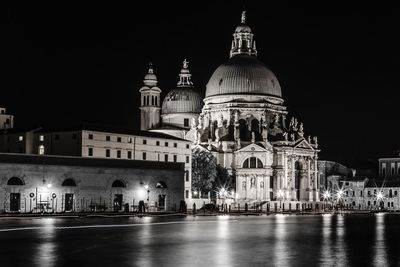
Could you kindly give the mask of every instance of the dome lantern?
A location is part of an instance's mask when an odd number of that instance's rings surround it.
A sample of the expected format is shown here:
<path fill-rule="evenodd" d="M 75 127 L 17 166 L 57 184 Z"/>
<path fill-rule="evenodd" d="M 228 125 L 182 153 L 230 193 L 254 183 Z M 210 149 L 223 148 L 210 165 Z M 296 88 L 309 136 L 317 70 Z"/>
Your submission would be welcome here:
<path fill-rule="evenodd" d="M 255 44 L 255 42 L 253 39 L 254 35 L 251 30 L 251 28 L 247 25 L 246 24 L 246 11 L 243 11 L 242 14 L 241 20 L 241 24 L 237 26 L 234 34 L 233 35 L 234 39 L 233 37 L 232 45 L 230 53 L 230 57 L 232 57 L 236 55 L 244 54 L 253 56 L 257 56 L 257 52 Z"/>

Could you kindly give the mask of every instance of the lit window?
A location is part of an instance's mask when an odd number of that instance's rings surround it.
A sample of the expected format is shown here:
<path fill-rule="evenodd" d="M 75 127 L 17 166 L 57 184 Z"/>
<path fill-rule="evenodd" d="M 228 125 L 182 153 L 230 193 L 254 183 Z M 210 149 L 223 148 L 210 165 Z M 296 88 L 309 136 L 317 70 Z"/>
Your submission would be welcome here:
<path fill-rule="evenodd" d="M 38 153 L 39 151 L 39 155 L 44 155 L 45 151 L 45 149 L 43 145 L 41 145 L 40 144 L 39 149 Z"/>
<path fill-rule="evenodd" d="M 91 148 L 88 148 L 88 156 L 93 156 L 93 148 L 89 147 Z"/>
<path fill-rule="evenodd" d="M 23 141 L 23 136 L 19 136 L 19 141 Z"/>
<path fill-rule="evenodd" d="M 40 141 L 44 141 L 44 135 L 40 135 L 39 138 Z"/>

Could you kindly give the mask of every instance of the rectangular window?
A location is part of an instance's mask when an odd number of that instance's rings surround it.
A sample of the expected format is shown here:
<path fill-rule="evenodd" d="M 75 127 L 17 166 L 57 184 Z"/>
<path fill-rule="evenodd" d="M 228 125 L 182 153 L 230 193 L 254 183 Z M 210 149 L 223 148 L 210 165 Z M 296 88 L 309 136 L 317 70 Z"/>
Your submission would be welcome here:
<path fill-rule="evenodd" d="M 184 118 L 184 127 L 189 127 L 189 119 L 188 118 Z"/>
<path fill-rule="evenodd" d="M 93 138 L 93 134 L 88 134 L 88 139 L 92 140 Z"/>
<path fill-rule="evenodd" d="M 19 136 L 19 141 L 23 141 L 23 136 Z"/>
<path fill-rule="evenodd" d="M 165 142 L 165 146 L 168 147 L 168 142 Z"/>
<path fill-rule="evenodd" d="M 165 161 L 166 162 L 168 162 L 168 154 L 166 154 L 164 155 Z"/>
<path fill-rule="evenodd" d="M 189 144 L 186 144 L 186 149 L 189 149 Z"/>
<path fill-rule="evenodd" d="M 39 137 L 39 141 L 42 141 L 43 143 L 44 139 L 44 135 L 40 135 Z"/>
<path fill-rule="evenodd" d="M 360 197 L 364 196 L 363 195 L 363 191 L 360 191 Z"/>
<path fill-rule="evenodd" d="M 110 141 L 111 140 L 110 136 L 106 136 L 106 141 Z"/>
<path fill-rule="evenodd" d="M 110 157 L 110 149 L 106 149 L 106 157 Z"/>
<path fill-rule="evenodd" d="M 185 178 L 186 182 L 189 182 L 189 171 L 185 171 Z"/>
<path fill-rule="evenodd" d="M 117 158 L 121 158 L 121 150 L 117 150 Z"/>
<path fill-rule="evenodd" d="M 146 160 L 146 152 L 143 152 L 142 155 L 143 160 Z"/>
<path fill-rule="evenodd" d="M 143 142 L 144 146 L 145 145 L 147 144 L 147 140 L 144 139 Z"/>
<path fill-rule="evenodd" d="M 189 156 L 186 156 L 186 163 L 189 163 Z"/>
<path fill-rule="evenodd" d="M 160 144 L 160 142 L 158 141 L 156 141 L 156 146 L 159 146 Z"/>
<path fill-rule="evenodd" d="M 122 138 L 121 137 L 117 137 L 117 142 L 121 142 L 122 140 Z"/>
<path fill-rule="evenodd" d="M 45 149 L 43 145 L 41 145 L 40 144 L 39 149 L 38 153 L 39 151 L 39 155 L 44 155 L 45 151 Z"/>
<path fill-rule="evenodd" d="M 59 134 L 56 134 L 55 136 L 55 140 L 59 140 L 60 138 Z"/>
<path fill-rule="evenodd" d="M 91 148 L 88 148 L 88 156 L 93 156 L 93 148 L 89 147 Z"/>
<path fill-rule="evenodd" d="M 188 197 L 189 199 L 189 190 L 184 191 L 187 192 L 185 194 L 187 199 Z"/>
<path fill-rule="evenodd" d="M 130 137 L 128 137 L 127 141 L 128 143 L 132 143 L 132 138 Z"/>
<path fill-rule="evenodd" d="M 173 155 L 173 161 L 176 162 L 177 162 L 177 155 Z"/>
<path fill-rule="evenodd" d="M 250 168 L 256 168 L 256 158 L 254 157 L 250 157 Z"/>
<path fill-rule="evenodd" d="M 127 158 L 130 159 L 132 158 L 132 151 L 128 151 L 127 154 Z"/>
<path fill-rule="evenodd" d="M 174 143 L 174 148 L 177 148 L 177 143 Z"/>

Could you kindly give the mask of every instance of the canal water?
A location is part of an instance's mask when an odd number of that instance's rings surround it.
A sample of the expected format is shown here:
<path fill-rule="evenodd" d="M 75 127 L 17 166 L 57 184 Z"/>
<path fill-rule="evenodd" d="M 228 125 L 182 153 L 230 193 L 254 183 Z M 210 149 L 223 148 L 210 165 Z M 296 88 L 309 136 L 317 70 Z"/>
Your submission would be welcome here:
<path fill-rule="evenodd" d="M 400 214 L 383 214 L 365 215 L 312 215 L 212 216 L 120 218 L 66 218 L 0 219 L 0 266 L 75 266 L 258 266 L 400 266 Z"/>

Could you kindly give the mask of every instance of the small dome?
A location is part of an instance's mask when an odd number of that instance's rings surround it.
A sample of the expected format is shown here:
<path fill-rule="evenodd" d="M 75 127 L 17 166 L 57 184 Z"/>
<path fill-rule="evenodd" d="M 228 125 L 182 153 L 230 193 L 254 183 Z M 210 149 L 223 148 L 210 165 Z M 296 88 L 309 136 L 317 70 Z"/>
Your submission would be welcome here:
<path fill-rule="evenodd" d="M 162 114 L 183 113 L 200 113 L 202 108 L 203 103 L 202 98 L 198 92 L 193 88 L 184 88 L 180 87 L 173 90 L 168 93 L 164 99 L 162 105 Z"/>
<path fill-rule="evenodd" d="M 179 76 L 179 80 L 177 84 L 177 88 L 170 91 L 166 96 L 163 101 L 162 106 L 162 114 L 185 113 L 200 113 L 202 108 L 203 103 L 202 98 L 198 92 L 194 89 L 193 84 L 191 80 L 191 75 L 188 66 L 189 61 L 183 60 L 183 66 L 180 72 Z"/>
<path fill-rule="evenodd" d="M 233 57 L 217 68 L 211 77 L 206 87 L 206 97 L 219 95 L 238 94 L 266 95 L 269 96 L 282 97 L 281 88 L 279 83 L 276 77 L 271 70 L 270 70 L 254 56 L 240 54 Z"/>

